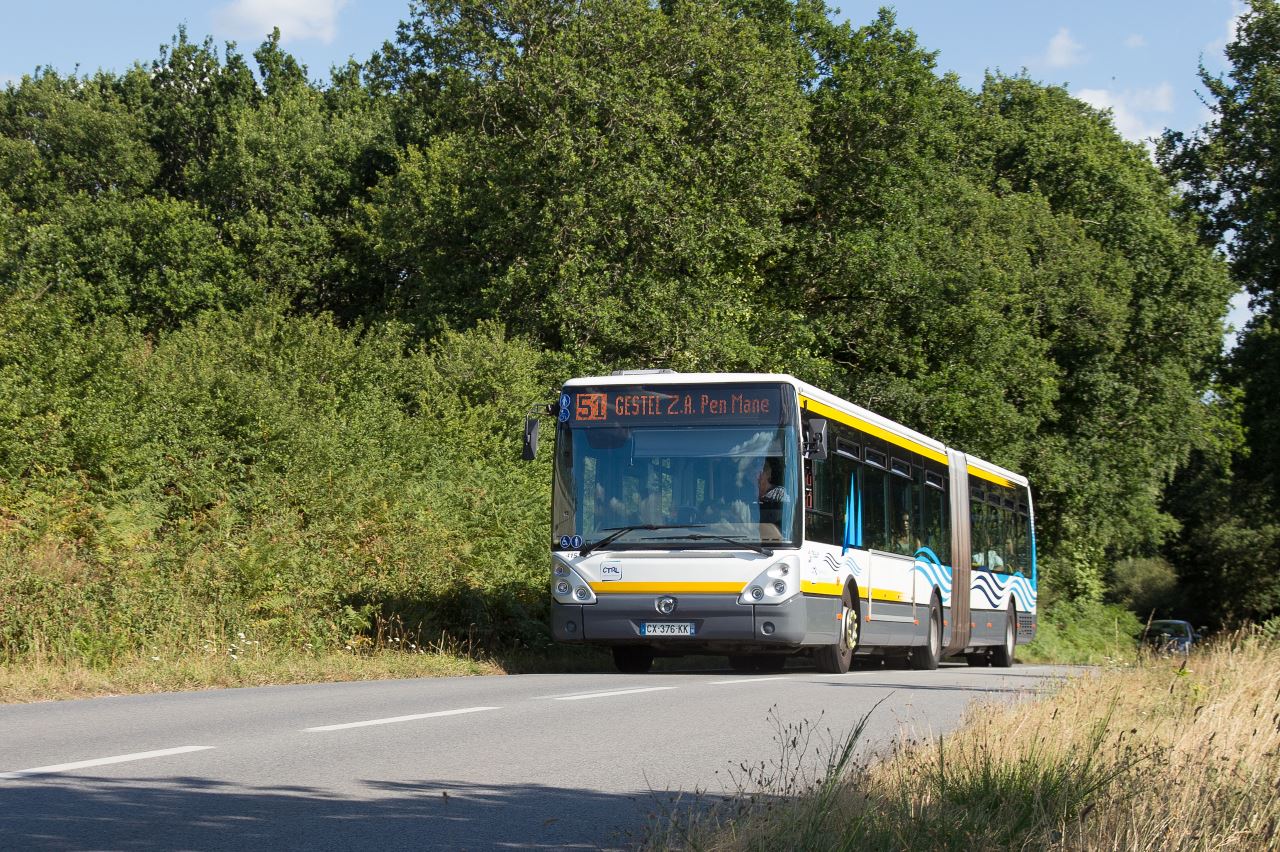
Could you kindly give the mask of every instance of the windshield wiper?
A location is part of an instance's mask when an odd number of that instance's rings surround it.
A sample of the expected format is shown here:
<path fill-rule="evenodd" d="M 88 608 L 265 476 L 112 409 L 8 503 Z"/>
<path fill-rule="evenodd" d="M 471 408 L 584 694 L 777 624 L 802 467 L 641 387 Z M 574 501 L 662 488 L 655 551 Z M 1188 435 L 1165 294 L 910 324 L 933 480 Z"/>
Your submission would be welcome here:
<path fill-rule="evenodd" d="M 579 552 L 580 556 L 585 557 L 598 548 L 606 547 L 626 533 L 639 530 L 650 531 L 669 529 L 684 529 L 703 528 L 705 524 L 641 524 L 613 528 L 605 528 L 612 533 L 597 542 L 585 545 Z"/>
<path fill-rule="evenodd" d="M 722 535 L 693 533 L 672 538 L 676 539 L 699 541 L 714 540 L 731 544 L 738 548 L 744 549 L 759 553 L 768 557 L 773 555 L 772 549 L 750 542 Z"/>

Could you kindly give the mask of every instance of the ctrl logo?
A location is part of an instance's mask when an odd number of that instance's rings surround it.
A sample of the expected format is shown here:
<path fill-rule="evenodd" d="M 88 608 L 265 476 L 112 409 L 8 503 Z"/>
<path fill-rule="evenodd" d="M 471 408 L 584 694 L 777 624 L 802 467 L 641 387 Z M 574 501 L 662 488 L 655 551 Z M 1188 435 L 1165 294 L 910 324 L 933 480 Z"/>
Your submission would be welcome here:
<path fill-rule="evenodd" d="M 622 571 L 620 563 L 604 563 L 601 567 L 601 581 L 617 581 L 622 579 Z"/>

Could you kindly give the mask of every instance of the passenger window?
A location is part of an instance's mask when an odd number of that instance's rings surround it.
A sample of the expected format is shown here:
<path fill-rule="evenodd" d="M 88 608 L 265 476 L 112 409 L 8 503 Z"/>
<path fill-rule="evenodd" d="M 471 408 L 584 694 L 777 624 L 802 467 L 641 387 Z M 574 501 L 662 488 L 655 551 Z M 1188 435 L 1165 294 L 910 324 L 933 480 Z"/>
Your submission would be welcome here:
<path fill-rule="evenodd" d="M 884 470 L 864 464 L 859 471 L 862 491 L 863 542 L 866 548 L 890 551 L 887 505 L 888 501 L 888 475 Z M 867 455 L 869 460 L 872 451 L 868 450 Z"/>
<path fill-rule="evenodd" d="M 930 472 L 927 476 L 926 485 L 921 494 L 921 516 L 922 530 L 925 546 L 929 547 L 944 565 L 950 565 L 950 512 L 944 478 Z"/>
<path fill-rule="evenodd" d="M 806 537 L 813 541 L 830 544 L 836 543 L 832 513 L 831 469 L 828 462 L 814 459 L 808 462 L 806 469 Z"/>
<path fill-rule="evenodd" d="M 918 501 L 913 497 L 913 480 L 898 475 L 889 478 L 890 500 L 890 518 L 891 533 L 889 551 L 905 555 L 913 555 L 920 545 L 919 534 L 919 520 L 915 508 Z"/>

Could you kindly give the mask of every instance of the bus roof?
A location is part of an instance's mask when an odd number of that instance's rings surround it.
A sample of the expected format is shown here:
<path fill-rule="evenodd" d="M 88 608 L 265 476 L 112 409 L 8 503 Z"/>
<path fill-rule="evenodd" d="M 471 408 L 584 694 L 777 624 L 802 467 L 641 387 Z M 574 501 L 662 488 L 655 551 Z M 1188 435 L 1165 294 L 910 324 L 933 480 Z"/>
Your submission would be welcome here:
<path fill-rule="evenodd" d="M 739 373 L 682 373 L 667 371 L 627 371 L 608 376 L 582 377 L 570 379 L 563 384 L 567 388 L 583 386 L 684 385 L 719 383 L 754 383 L 773 382 L 789 384 L 797 390 L 802 407 L 883 437 L 893 443 L 920 453 L 943 463 L 947 462 L 947 448 L 943 443 L 869 410 L 849 402 L 787 374 Z M 1024 476 L 974 456 L 966 454 L 966 461 L 970 474 L 1002 484 L 1029 485 Z"/>

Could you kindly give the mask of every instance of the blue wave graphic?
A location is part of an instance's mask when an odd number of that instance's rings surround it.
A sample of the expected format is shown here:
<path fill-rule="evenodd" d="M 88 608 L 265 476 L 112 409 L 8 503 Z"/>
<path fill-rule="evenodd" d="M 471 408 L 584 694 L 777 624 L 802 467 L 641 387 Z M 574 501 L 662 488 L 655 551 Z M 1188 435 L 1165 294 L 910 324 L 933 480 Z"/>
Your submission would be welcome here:
<path fill-rule="evenodd" d="M 844 564 L 855 578 L 863 576 L 863 569 L 851 555 L 846 556 L 843 560 L 839 560 L 832 554 L 828 552 L 823 552 L 823 562 L 833 571 L 838 572 Z"/>
<path fill-rule="evenodd" d="M 1007 606 L 1010 596 L 1014 597 L 1022 611 L 1035 608 L 1037 595 L 1034 587 L 1022 574 L 1003 575 L 982 571 L 974 571 L 971 591 L 981 591 L 993 608 L 1001 609 Z"/>
<path fill-rule="evenodd" d="M 940 560 L 932 550 L 926 547 L 922 547 L 917 550 L 913 567 L 913 572 L 919 572 L 930 584 L 938 587 L 941 593 L 942 605 L 949 606 L 951 601 L 953 583 L 951 569 L 942 564 Z"/>
<path fill-rule="evenodd" d="M 999 596 L 998 592 L 996 599 L 993 599 L 991 591 L 984 585 L 975 585 L 974 589 L 982 594 L 982 596 L 986 598 L 992 609 L 1000 609 Z"/>

